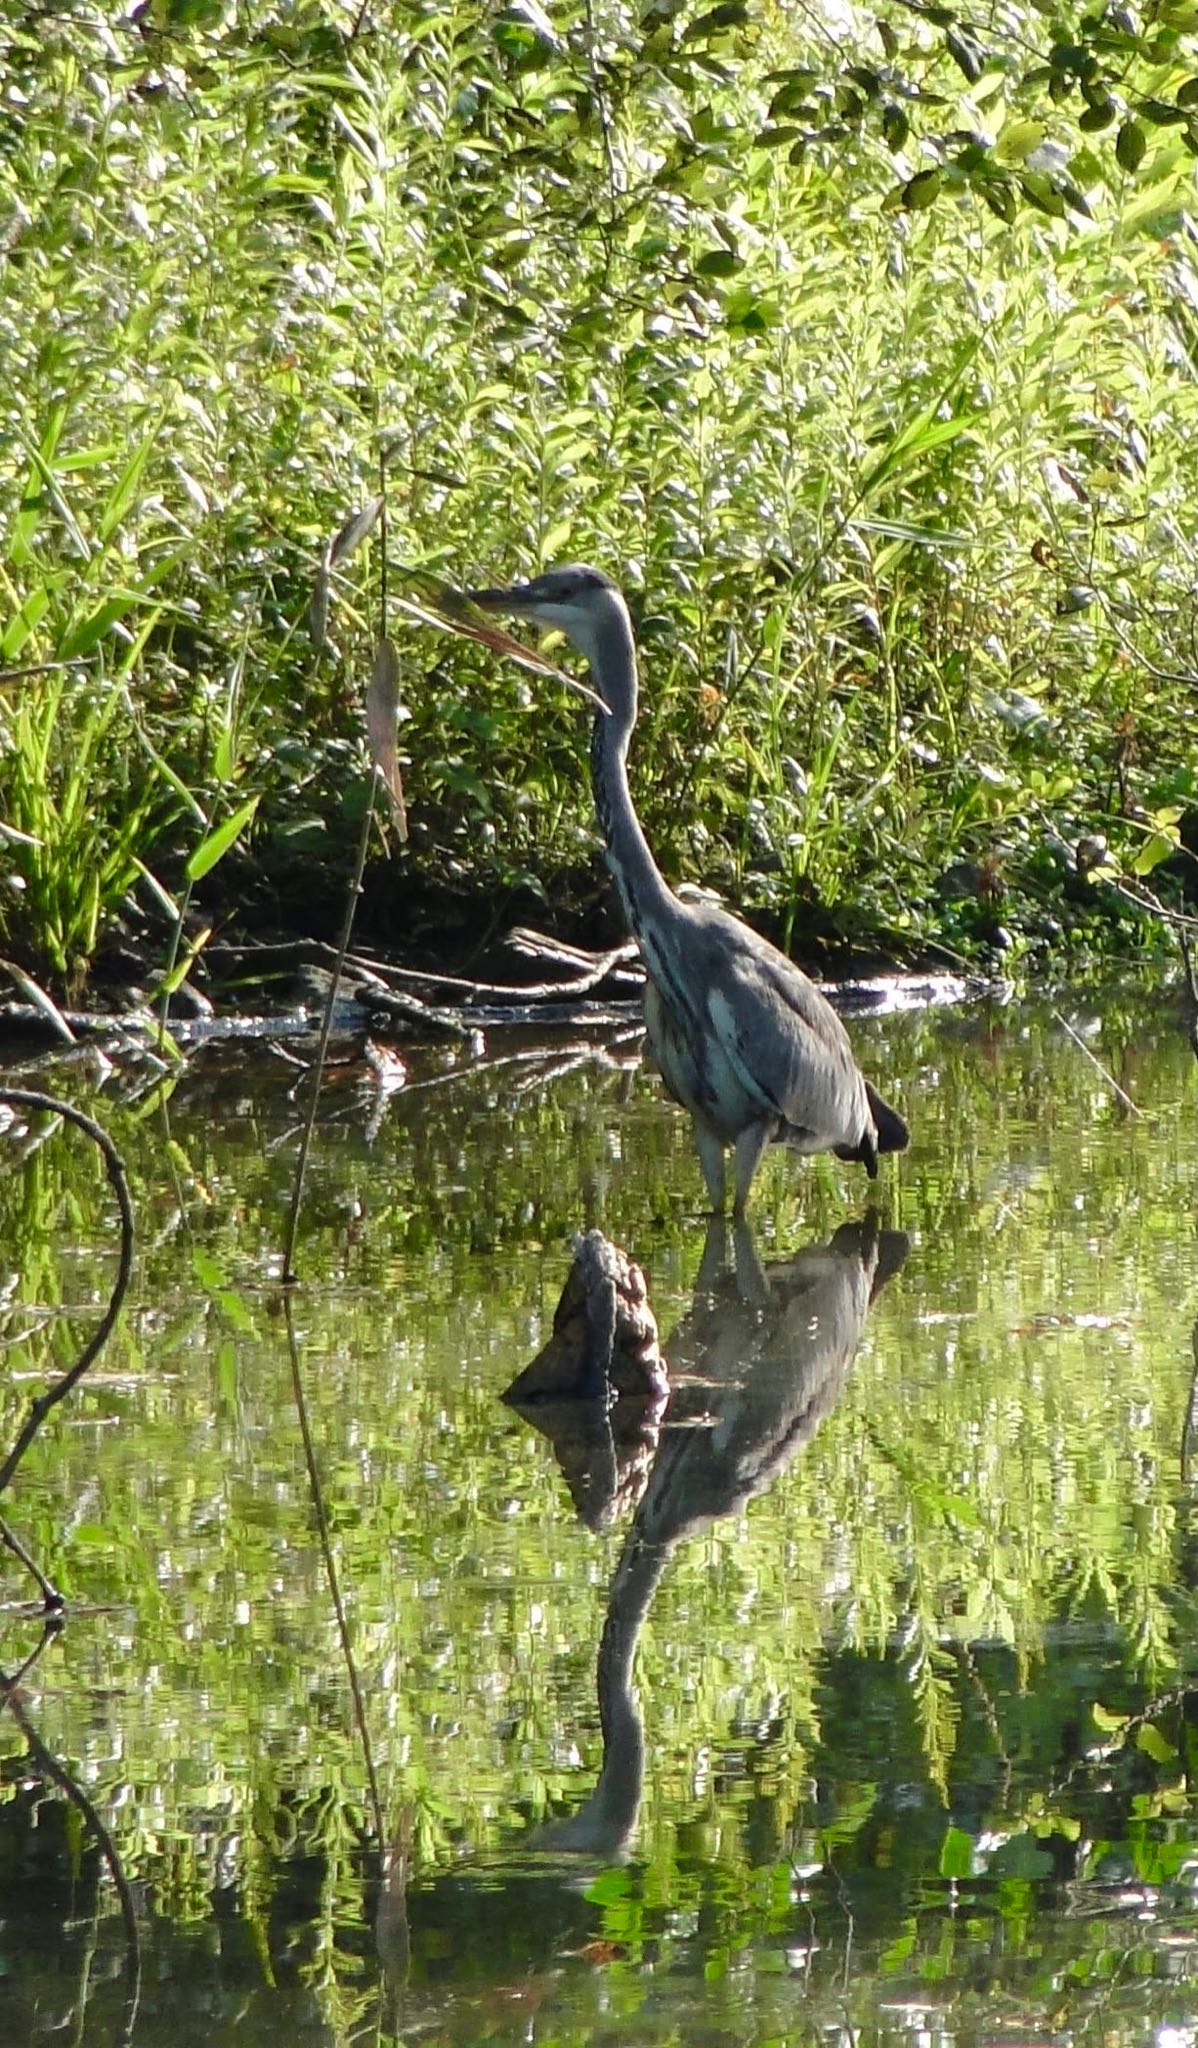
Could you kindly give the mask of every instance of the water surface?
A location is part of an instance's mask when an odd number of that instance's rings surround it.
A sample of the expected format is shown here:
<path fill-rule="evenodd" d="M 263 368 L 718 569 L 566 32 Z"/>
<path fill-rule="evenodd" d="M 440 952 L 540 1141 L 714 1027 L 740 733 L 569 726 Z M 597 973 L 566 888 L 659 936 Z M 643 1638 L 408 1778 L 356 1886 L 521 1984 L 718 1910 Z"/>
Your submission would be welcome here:
<path fill-rule="evenodd" d="M 625 1048 L 550 1063 L 497 1034 L 484 1061 L 413 1049 L 407 1086 L 384 1101 L 361 1068 L 334 1075 L 320 1116 L 292 1312 L 294 1350 L 358 1672 L 385 1842 L 381 1845 L 306 1465 L 278 1271 L 304 1088 L 282 1061 L 210 1051 L 167 1090 L 140 1074 L 56 1069 L 52 1082 L 107 1123 L 128 1161 L 141 1227 L 134 1291 L 118 1332 L 78 1395 L 49 1419 L 3 1502 L 7 1520 L 68 1598 L 69 1617 L 0 1721 L 0 2039 L 138 2043 L 346 2041 L 771 2044 L 824 2039 L 1193 2043 L 1198 1989 L 1194 1463 L 1188 1454 L 1198 1286 L 1193 1062 L 1170 1008 L 1067 1013 L 1141 1111 L 1133 1117 L 1048 1012 L 980 1006 L 855 1024 L 863 1057 L 909 1113 L 916 1142 L 875 1184 L 834 1161 L 771 1160 L 759 1180 L 752 1245 L 709 1243 L 688 1127 Z M 550 1438 L 498 1399 L 546 1339 L 576 1230 L 598 1225 L 641 1264 L 682 1391 L 621 1493 L 580 1521 Z M 10 1129 L 0 1193 L 2 1441 L 96 1318 L 116 1266 L 112 1195 L 81 1139 L 39 1127 L 35 1143 Z M 38 1642 L 26 1574 L 6 1559 L 6 1673 Z M 128 1880 L 124 1908 L 93 1830 L 53 1776 L 59 1767 L 84 1789 Z M 130 1915 L 141 1954 L 137 2009 L 130 2013 Z"/>

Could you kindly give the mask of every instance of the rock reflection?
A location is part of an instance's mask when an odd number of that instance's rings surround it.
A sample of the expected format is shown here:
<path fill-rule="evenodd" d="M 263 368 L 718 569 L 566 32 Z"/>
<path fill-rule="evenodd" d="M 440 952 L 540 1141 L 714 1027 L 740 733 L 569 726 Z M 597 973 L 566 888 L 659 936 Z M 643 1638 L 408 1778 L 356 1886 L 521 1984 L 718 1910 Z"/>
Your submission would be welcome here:
<path fill-rule="evenodd" d="M 549 1438 L 578 1515 L 586 1525 L 599 1532 L 640 1498 L 648 1479 L 669 1394 L 669 1377 L 659 1349 L 657 1327 L 642 1270 L 596 1229 L 577 1240 L 575 1258 L 556 1311 L 549 1341 L 501 1397 Z"/>
<path fill-rule="evenodd" d="M 660 1442 L 612 1582 L 596 1670 L 604 1759 L 595 1789 L 576 1815 L 538 1831 L 529 1845 L 612 1861 L 626 1852 L 637 1824 L 644 1772 L 644 1731 L 632 1678 L 637 1641 L 657 1585 L 674 1550 L 722 1517 L 736 1513 L 775 1481 L 837 1403 L 872 1301 L 905 1259 L 908 1239 L 901 1233 L 879 1230 L 873 1212 L 792 1258 L 763 1269 L 747 1225 L 729 1226 L 717 1217 L 709 1225 L 693 1306 L 664 1349 L 672 1390 Z"/>

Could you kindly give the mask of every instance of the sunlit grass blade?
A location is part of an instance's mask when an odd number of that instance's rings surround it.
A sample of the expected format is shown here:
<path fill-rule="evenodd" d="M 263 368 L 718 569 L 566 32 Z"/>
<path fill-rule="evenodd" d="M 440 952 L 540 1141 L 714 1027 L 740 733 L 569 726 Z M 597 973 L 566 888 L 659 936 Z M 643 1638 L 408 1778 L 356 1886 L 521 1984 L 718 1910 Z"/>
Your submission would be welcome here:
<path fill-rule="evenodd" d="M 188 882 L 193 885 L 203 879 L 232 848 L 254 817 L 260 801 L 260 795 L 256 794 L 243 802 L 240 806 L 209 833 L 187 860 L 184 871 Z"/>

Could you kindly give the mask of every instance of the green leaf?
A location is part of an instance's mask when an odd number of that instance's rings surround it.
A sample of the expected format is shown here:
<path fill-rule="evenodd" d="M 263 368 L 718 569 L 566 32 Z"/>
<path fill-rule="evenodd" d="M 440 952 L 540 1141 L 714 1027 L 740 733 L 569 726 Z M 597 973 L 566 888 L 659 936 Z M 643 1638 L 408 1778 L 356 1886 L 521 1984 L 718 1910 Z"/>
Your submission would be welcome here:
<path fill-rule="evenodd" d="M 1067 204 L 1054 183 L 1045 173 L 1026 171 L 1020 175 L 1020 185 L 1028 201 L 1039 210 L 1053 218 L 1064 218 Z"/>
<path fill-rule="evenodd" d="M 897 151 L 904 146 L 909 136 L 910 126 L 907 115 L 897 103 L 889 102 L 882 111 L 882 130 L 885 141 L 892 150 Z"/>
<path fill-rule="evenodd" d="M 1047 131 L 1044 122 L 1032 120 L 1023 120 L 1007 124 L 1003 129 L 996 146 L 996 156 L 1002 163 L 1023 163 L 1044 140 Z"/>
<path fill-rule="evenodd" d="M 224 1284 L 225 1277 L 223 1269 L 211 1255 L 198 1246 L 192 1248 L 192 1260 L 193 1272 L 200 1283 L 209 1293 L 218 1291 Z"/>
<path fill-rule="evenodd" d="M 1129 119 L 1122 124 L 1116 140 L 1116 157 L 1121 168 L 1130 174 L 1134 174 L 1142 162 L 1147 149 L 1147 139 L 1144 129 L 1137 120 Z"/>
<path fill-rule="evenodd" d="M 973 1864 L 973 1840 L 965 1831 L 955 1827 L 949 1827 L 942 1843 L 939 1862 L 939 1872 L 942 1877 L 950 1879 L 963 1879 L 971 1876 Z"/>
<path fill-rule="evenodd" d="M 941 188 L 942 176 L 938 167 L 930 167 L 912 177 L 902 189 L 902 203 L 909 210 L 924 210 L 933 204 Z"/>
<path fill-rule="evenodd" d="M 160 421 L 135 448 L 101 512 L 97 525 L 97 535 L 102 543 L 106 543 L 118 527 L 135 499 L 149 456 L 156 442 Z"/>
<path fill-rule="evenodd" d="M 74 660 L 92 652 L 129 610 L 142 601 L 139 593 L 125 589 L 114 593 L 93 609 L 90 614 L 76 625 L 58 645 L 58 657 L 65 661 Z"/>
<path fill-rule="evenodd" d="M 6 663 L 14 660 L 45 613 L 50 601 L 50 594 L 44 585 L 38 585 L 30 591 L 0 637 L 0 659 Z"/>
<path fill-rule="evenodd" d="M 186 864 L 184 872 L 188 882 L 194 884 L 204 877 L 223 857 L 235 843 L 256 812 L 260 798 L 257 794 L 247 800 L 218 826 L 211 831 L 194 851 Z"/>
<path fill-rule="evenodd" d="M 984 56 L 974 37 L 969 31 L 949 28 L 945 36 L 946 46 L 954 61 L 970 84 L 976 83 L 985 68 Z"/>
<path fill-rule="evenodd" d="M 685 31 L 685 40 L 702 40 L 732 28 L 746 25 L 750 16 L 746 0 L 721 0 L 721 4 L 716 5 L 692 22 Z"/>
<path fill-rule="evenodd" d="M 1154 1761 L 1161 1765 L 1171 1764 L 1179 1758 L 1177 1749 L 1156 1725 L 1147 1721 L 1138 1730 L 1136 1736 L 1136 1746 Z"/>
<path fill-rule="evenodd" d="M 743 261 L 734 251 L 724 248 L 717 248 L 709 251 L 699 258 L 695 266 L 696 275 L 709 277 L 722 278 L 730 277 L 743 267 Z"/>
<path fill-rule="evenodd" d="M 1005 178 L 1001 182 L 988 180 L 975 186 L 983 201 L 996 216 L 1006 224 L 1010 225 L 1016 217 L 1017 205 L 1014 192 L 1009 182 Z"/>
<path fill-rule="evenodd" d="M 1162 833 L 1152 833 L 1130 865 L 1130 872 L 1137 877 L 1144 878 L 1177 850 L 1177 839 Z"/>

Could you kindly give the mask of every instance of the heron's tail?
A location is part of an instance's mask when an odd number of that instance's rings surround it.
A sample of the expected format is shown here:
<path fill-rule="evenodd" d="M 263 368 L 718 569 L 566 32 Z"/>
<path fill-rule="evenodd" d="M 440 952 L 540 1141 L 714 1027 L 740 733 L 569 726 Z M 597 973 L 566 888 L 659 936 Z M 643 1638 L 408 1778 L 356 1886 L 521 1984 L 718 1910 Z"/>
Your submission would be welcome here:
<path fill-rule="evenodd" d="M 877 1151 L 881 1153 L 905 1150 L 909 1144 L 910 1136 L 909 1129 L 901 1115 L 888 1104 L 867 1080 L 866 1092 L 870 1110 L 877 1133 Z"/>

